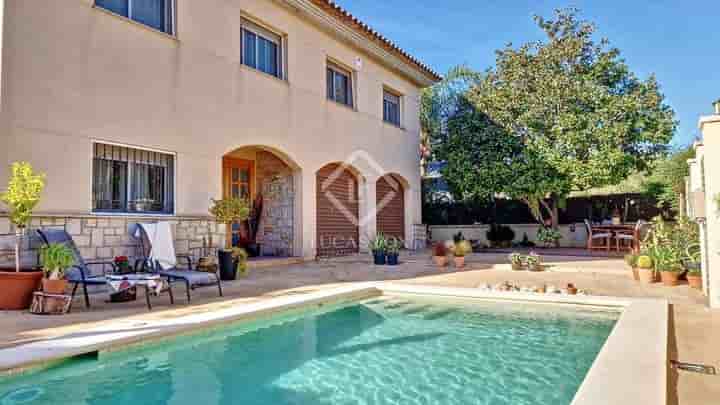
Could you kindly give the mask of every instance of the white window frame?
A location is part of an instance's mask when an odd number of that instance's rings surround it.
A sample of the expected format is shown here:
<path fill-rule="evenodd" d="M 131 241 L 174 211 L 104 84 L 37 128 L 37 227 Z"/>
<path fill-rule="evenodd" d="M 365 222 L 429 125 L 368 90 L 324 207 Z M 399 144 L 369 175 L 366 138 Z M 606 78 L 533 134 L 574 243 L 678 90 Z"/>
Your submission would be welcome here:
<path fill-rule="evenodd" d="M 95 8 L 127 20 L 136 24 L 138 24 L 148 29 L 174 37 L 176 37 L 177 27 L 176 22 L 177 18 L 176 11 L 176 0 L 166 0 L 168 9 L 167 13 L 170 19 L 170 29 L 167 29 L 168 22 L 166 22 L 166 26 L 164 30 L 159 30 L 142 22 L 137 20 L 132 17 L 132 5 L 134 0 L 128 0 L 128 15 L 124 16 L 102 6 L 97 4 L 97 0 L 93 0 L 93 7 Z"/>
<path fill-rule="evenodd" d="M 395 126 L 399 128 L 403 128 L 404 96 L 400 93 L 387 87 L 383 86 L 382 91 L 382 118 L 385 123 Z M 391 95 L 397 97 L 398 101 L 398 121 L 399 122 L 395 123 L 386 119 L 385 114 L 385 97 L 386 93 Z"/>
<path fill-rule="evenodd" d="M 326 63 L 326 68 L 325 73 L 327 76 L 327 69 L 331 70 L 335 73 L 347 76 L 349 83 L 348 88 L 350 92 L 350 104 L 343 103 L 334 99 L 335 89 L 335 79 L 332 80 L 332 91 L 333 97 L 328 97 L 328 90 L 326 87 L 326 98 L 331 101 L 335 102 L 335 103 L 352 109 L 356 109 L 356 95 L 357 93 L 355 85 L 356 81 L 355 72 L 329 59 Z M 326 86 L 327 88 L 327 80 L 325 80 Z"/>
<path fill-rule="evenodd" d="M 162 212 L 138 212 L 116 211 L 97 211 L 91 206 L 91 214 L 98 216 L 115 216 L 172 217 L 177 215 L 178 187 L 178 160 L 177 153 L 172 151 L 110 141 L 91 139 L 91 154 L 90 165 L 91 181 L 94 181 L 94 175 L 93 166 L 95 145 L 99 144 L 122 147 L 130 149 L 141 150 L 169 155 L 173 156 L 173 209 L 172 213 Z M 126 196 L 130 197 L 132 184 L 129 180 L 126 185 Z M 128 179 L 132 177 L 132 168 L 128 165 Z M 92 201 L 92 183 L 91 185 L 91 203 Z"/>
<path fill-rule="evenodd" d="M 273 30 L 266 28 L 251 20 L 245 17 L 241 17 L 240 40 L 240 58 L 241 64 L 259 72 L 282 80 L 286 80 L 286 66 L 285 55 L 286 41 L 284 35 Z M 245 31 L 251 32 L 256 36 L 275 44 L 277 48 L 276 54 L 278 69 L 278 76 L 263 71 L 256 67 L 246 64 L 245 57 Z M 256 65 L 259 58 L 259 48 L 256 40 L 255 53 Z"/>

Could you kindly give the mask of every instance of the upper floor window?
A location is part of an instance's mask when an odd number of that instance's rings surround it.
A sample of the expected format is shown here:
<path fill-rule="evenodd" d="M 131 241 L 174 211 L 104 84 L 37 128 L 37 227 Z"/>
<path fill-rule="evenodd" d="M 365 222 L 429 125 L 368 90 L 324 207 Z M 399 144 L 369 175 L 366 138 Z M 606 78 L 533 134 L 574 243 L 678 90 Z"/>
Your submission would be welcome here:
<path fill-rule="evenodd" d="M 174 0 L 95 0 L 96 6 L 128 18 L 132 20 L 168 34 L 174 35 Z"/>
<path fill-rule="evenodd" d="M 394 125 L 399 126 L 401 125 L 400 120 L 400 96 L 386 90 L 383 90 L 383 120 Z"/>
<path fill-rule="evenodd" d="M 329 63 L 327 67 L 327 98 L 334 101 L 348 106 L 353 107 L 353 98 L 352 73 L 333 64 Z"/>
<path fill-rule="evenodd" d="M 241 56 L 243 64 L 279 78 L 283 78 L 283 59 L 282 40 L 281 36 L 271 32 L 247 20 L 242 19 L 241 45 L 242 49 Z"/>
<path fill-rule="evenodd" d="M 174 166 L 175 156 L 171 154 L 100 143 L 94 143 L 92 199 L 93 212 L 150 213 L 172 214 L 174 210 Z"/>

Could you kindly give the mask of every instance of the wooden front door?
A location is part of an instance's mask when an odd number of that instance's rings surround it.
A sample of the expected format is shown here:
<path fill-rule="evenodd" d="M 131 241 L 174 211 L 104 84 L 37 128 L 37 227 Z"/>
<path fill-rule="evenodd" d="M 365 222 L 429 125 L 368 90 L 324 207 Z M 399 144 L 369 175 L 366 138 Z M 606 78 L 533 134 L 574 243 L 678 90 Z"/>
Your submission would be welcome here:
<path fill-rule="evenodd" d="M 247 199 L 249 203 L 252 202 L 252 183 L 254 167 L 254 162 L 250 160 L 227 158 L 223 158 L 223 194 L 225 198 L 238 198 Z M 227 233 L 227 237 L 232 246 L 237 246 L 243 243 L 247 243 L 249 236 L 248 228 L 246 223 L 235 222 L 229 225 Z"/>

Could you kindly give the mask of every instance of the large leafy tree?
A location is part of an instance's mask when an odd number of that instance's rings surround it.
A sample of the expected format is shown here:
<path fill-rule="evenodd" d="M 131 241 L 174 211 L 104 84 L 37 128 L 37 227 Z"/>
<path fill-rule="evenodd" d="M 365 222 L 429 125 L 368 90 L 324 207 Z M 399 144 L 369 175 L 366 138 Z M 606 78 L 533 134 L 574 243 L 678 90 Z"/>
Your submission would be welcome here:
<path fill-rule="evenodd" d="M 536 15 L 535 20 L 546 36 L 545 40 L 527 43 L 516 48 L 511 44 L 497 52 L 496 66 L 464 83 L 465 87 L 442 85 L 427 99 L 437 101 L 447 88 L 455 89 L 452 106 L 437 120 L 423 126 L 433 139 L 435 157 L 448 163 L 443 173 L 453 191 L 462 198 L 492 198 L 499 194 L 526 202 L 539 222 L 550 220 L 555 227 L 558 221 L 558 209 L 571 191 L 619 183 L 634 170 L 646 168 L 648 162 L 664 151 L 675 130 L 674 112 L 666 105 L 655 78 L 638 79 L 620 57 L 617 49 L 609 47 L 607 40 L 594 41 L 594 24 L 579 20 L 575 9 L 557 10 L 550 21 Z M 423 108 L 435 103 L 424 101 Z"/>
<path fill-rule="evenodd" d="M 670 154 L 659 159 L 651 165 L 651 173 L 647 178 L 643 184 L 646 193 L 650 194 L 656 198 L 660 207 L 669 207 L 681 214 L 685 212 L 686 189 L 686 177 L 689 176 L 689 167 L 686 161 L 695 157 L 695 149 L 691 146 L 679 149 Z"/>

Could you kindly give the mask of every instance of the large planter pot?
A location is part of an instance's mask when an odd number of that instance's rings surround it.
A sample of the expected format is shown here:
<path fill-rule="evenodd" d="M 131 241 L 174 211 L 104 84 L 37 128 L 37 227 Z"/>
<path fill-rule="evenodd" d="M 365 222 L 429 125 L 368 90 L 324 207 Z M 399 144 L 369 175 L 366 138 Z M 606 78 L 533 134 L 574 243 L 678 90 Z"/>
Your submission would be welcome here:
<path fill-rule="evenodd" d="M 666 271 L 661 271 L 661 279 L 664 285 L 672 287 L 673 286 L 678 286 L 680 277 L 681 273 L 680 272 Z"/>
<path fill-rule="evenodd" d="M 0 310 L 23 310 L 29 308 L 31 303 L 33 294 L 40 286 L 40 282 L 43 277 L 43 271 L 27 271 L 15 272 L 14 269 L 0 269 Z"/>
<path fill-rule="evenodd" d="M 386 259 L 387 257 L 387 264 L 393 266 L 395 266 L 399 264 L 399 255 L 395 253 L 396 254 L 387 254 Z"/>
<path fill-rule="evenodd" d="M 386 256 L 384 252 L 385 251 L 374 251 L 373 254 L 373 261 L 374 265 L 385 265 L 386 263 Z"/>
<path fill-rule="evenodd" d="M 63 279 L 55 280 L 44 278 L 42 280 L 42 291 L 49 294 L 64 294 L 68 283 L 67 281 Z"/>
<path fill-rule="evenodd" d="M 524 270 L 524 265 L 521 263 L 511 263 L 511 269 L 515 271 L 520 271 Z"/>
<path fill-rule="evenodd" d="M 447 256 L 433 256 L 433 259 L 436 265 L 440 267 L 445 267 L 447 264 L 448 259 Z"/>
<path fill-rule="evenodd" d="M 699 274 L 688 273 L 686 277 L 689 285 L 692 288 L 698 289 L 702 289 L 702 276 Z"/>
<path fill-rule="evenodd" d="M 464 268 L 465 266 L 465 257 L 463 256 L 457 257 L 459 256 L 455 256 L 454 259 L 454 263 L 456 268 Z"/>
<path fill-rule="evenodd" d="M 235 280 L 236 276 L 236 271 L 235 260 L 233 259 L 232 250 L 224 250 L 220 249 L 218 252 L 218 262 L 221 280 L 226 281 Z"/>
<path fill-rule="evenodd" d="M 638 273 L 639 281 L 644 284 L 651 284 L 655 282 L 656 280 L 654 272 L 654 269 L 638 268 Z"/>

